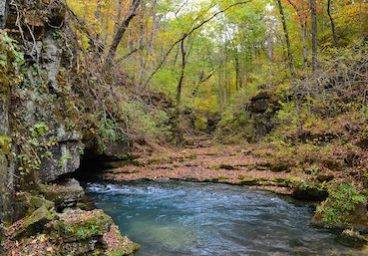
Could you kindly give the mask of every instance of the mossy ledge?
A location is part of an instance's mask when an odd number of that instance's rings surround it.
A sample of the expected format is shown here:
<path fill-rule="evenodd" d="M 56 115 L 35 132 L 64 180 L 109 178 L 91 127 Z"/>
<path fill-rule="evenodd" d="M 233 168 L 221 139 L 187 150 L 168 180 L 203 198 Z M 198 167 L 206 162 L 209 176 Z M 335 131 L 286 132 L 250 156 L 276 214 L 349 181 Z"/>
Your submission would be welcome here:
<path fill-rule="evenodd" d="M 119 230 L 110 217 L 101 210 L 93 210 L 87 211 L 76 208 L 75 209 L 67 208 L 61 213 L 57 213 L 53 203 L 45 199 L 39 195 L 29 195 L 38 207 L 40 201 L 44 203 L 33 212 L 28 214 L 23 218 L 19 220 L 9 227 L 6 232 L 6 240 L 4 244 L 4 248 L 8 255 L 53 255 L 57 256 L 68 255 L 109 255 L 120 256 L 131 255 L 139 249 L 139 245 L 135 244 L 126 237 L 121 235 Z M 35 204 L 24 205 L 28 209 L 34 209 Z"/>

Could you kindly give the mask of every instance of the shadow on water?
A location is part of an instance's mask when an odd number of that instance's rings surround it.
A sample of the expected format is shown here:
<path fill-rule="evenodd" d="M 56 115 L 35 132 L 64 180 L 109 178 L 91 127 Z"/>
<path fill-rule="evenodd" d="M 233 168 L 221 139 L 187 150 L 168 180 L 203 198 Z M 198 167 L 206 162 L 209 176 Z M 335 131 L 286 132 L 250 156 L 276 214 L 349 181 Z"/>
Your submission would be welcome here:
<path fill-rule="evenodd" d="M 267 192 L 250 190 L 240 187 L 220 184 L 169 182 L 139 182 L 119 185 L 95 183 L 87 183 L 88 194 L 95 203 L 97 207 L 103 209 L 112 216 L 123 232 L 133 240 L 141 244 L 143 248 L 136 254 L 141 256 L 156 255 L 164 256 L 179 255 L 316 255 L 358 255 L 358 251 L 342 246 L 335 241 L 336 235 L 327 230 L 314 228 L 310 223 L 313 211 L 311 206 L 290 200 Z"/>

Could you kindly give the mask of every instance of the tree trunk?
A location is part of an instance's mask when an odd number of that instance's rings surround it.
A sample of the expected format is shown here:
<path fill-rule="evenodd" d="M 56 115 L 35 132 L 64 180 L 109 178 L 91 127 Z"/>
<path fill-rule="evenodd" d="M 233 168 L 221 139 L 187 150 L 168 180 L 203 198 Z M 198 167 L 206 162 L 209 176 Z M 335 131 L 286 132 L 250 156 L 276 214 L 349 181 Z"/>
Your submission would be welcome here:
<path fill-rule="evenodd" d="M 288 3 L 293 7 L 296 12 L 297 13 L 301 29 L 301 35 L 303 47 L 302 55 L 303 57 L 303 64 L 304 68 L 307 68 L 308 66 L 308 60 L 307 37 L 307 21 L 304 14 L 305 11 L 304 2 L 300 3 L 302 4 L 301 9 L 297 7 L 297 5 L 293 2 L 290 0 L 288 0 Z"/>
<path fill-rule="evenodd" d="M 236 90 L 239 90 L 242 86 L 242 82 L 240 66 L 239 54 L 237 48 L 236 50 L 236 45 L 235 47 L 235 51 L 234 58 L 235 64 L 236 80 Z"/>
<path fill-rule="evenodd" d="M 308 66 L 308 56 L 307 39 L 307 22 L 305 21 L 301 26 L 302 34 L 303 50 L 303 60 L 304 68 L 307 68 Z"/>
<path fill-rule="evenodd" d="M 180 112 L 180 107 L 182 91 L 183 84 L 185 75 L 186 63 L 186 59 L 185 44 L 185 40 L 184 40 L 180 42 L 180 47 L 182 59 L 181 68 L 181 72 L 179 80 L 177 87 L 176 104 L 177 111 Z"/>
<path fill-rule="evenodd" d="M 293 58 L 289 36 L 286 24 L 286 21 L 281 0 L 277 0 L 279 10 L 281 18 L 284 34 L 286 45 L 287 50 L 288 62 L 291 78 L 294 78 L 295 73 L 294 72 L 294 67 Z"/>
<path fill-rule="evenodd" d="M 140 64 L 140 71 L 138 81 L 139 86 L 143 82 L 146 72 L 147 64 L 147 60 L 144 52 L 140 52 L 140 56 L 139 60 Z M 145 40 L 145 25 L 147 24 L 145 24 L 142 16 L 140 16 L 139 19 L 139 36 L 137 44 L 138 44 L 138 48 L 144 48 Z M 145 13 L 145 10 L 142 10 L 142 13 Z"/>
<path fill-rule="evenodd" d="M 122 4 L 123 0 L 117 0 L 116 4 L 117 6 L 116 5 L 117 11 L 117 13 L 115 17 L 114 32 L 114 34 L 116 34 L 119 28 L 119 24 L 121 19 L 122 13 Z"/>
<path fill-rule="evenodd" d="M 335 24 L 331 14 L 331 0 L 328 0 L 327 3 L 327 12 L 330 20 L 332 36 L 333 36 L 334 45 L 337 49 L 338 47 L 338 42 L 335 29 Z"/>
<path fill-rule="evenodd" d="M 312 66 L 313 78 L 316 79 L 317 77 L 317 69 L 318 67 L 317 56 L 317 15 L 316 0 L 310 0 L 311 18 L 312 27 L 311 25 L 312 41 Z"/>
<path fill-rule="evenodd" d="M 129 10 L 128 16 L 122 22 L 117 30 L 116 34 L 115 35 L 111 46 L 106 59 L 106 63 L 111 63 L 115 57 L 118 46 L 120 43 L 131 22 L 133 19 L 137 14 L 138 7 L 140 6 L 141 2 L 141 0 L 133 0 Z"/>
<path fill-rule="evenodd" d="M 94 16 L 95 16 L 96 22 L 96 24 L 95 22 L 97 28 L 96 29 L 97 31 L 96 36 L 96 40 L 99 40 L 100 35 L 101 31 L 101 26 L 100 22 L 101 16 L 101 0 L 97 0 L 97 4 Z"/>
<path fill-rule="evenodd" d="M 363 40 L 364 37 L 363 28 L 363 20 L 362 5 L 363 0 L 360 0 L 359 3 L 359 22 L 360 34 Z"/>

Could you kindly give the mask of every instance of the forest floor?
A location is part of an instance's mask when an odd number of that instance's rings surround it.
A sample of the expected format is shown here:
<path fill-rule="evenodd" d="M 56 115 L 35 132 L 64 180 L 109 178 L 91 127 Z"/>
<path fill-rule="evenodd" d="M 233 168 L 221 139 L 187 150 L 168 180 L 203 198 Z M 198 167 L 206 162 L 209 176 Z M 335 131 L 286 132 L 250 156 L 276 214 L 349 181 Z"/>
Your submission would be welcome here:
<path fill-rule="evenodd" d="M 147 155 L 142 155 L 130 163 L 112 163 L 112 168 L 106 170 L 99 174 L 99 178 L 105 181 L 114 182 L 134 181 L 143 180 L 174 180 L 223 183 L 237 185 L 247 185 L 253 188 L 266 190 L 288 195 L 292 194 L 292 186 L 293 182 L 303 180 L 305 173 L 300 173 L 272 171 L 271 163 L 273 151 L 269 149 L 265 149 L 251 145 L 215 145 L 211 143 L 197 143 L 196 147 L 184 148 L 177 148 L 163 147 L 151 154 Z"/>

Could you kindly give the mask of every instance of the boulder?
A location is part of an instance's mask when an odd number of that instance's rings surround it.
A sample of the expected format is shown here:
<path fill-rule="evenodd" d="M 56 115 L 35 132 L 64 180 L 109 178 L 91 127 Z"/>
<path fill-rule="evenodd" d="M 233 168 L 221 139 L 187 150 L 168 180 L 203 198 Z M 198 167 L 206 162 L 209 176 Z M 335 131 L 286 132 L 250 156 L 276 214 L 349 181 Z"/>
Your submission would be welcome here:
<path fill-rule="evenodd" d="M 266 135 L 271 132 L 275 125 L 273 119 L 276 112 L 280 109 L 280 105 L 276 96 L 271 92 L 265 91 L 261 91 L 260 93 L 250 99 L 250 101 L 245 107 L 245 111 L 249 112 L 253 122 L 254 130 L 254 139 L 258 139 Z"/>
<path fill-rule="evenodd" d="M 77 180 L 73 179 L 68 179 L 58 184 L 46 185 L 39 185 L 40 193 L 48 200 L 54 202 L 57 210 L 61 210 L 66 208 L 75 207 L 79 201 L 84 197 L 84 191 Z"/>
<path fill-rule="evenodd" d="M 262 92 L 252 98 L 251 99 L 248 108 L 252 113 L 265 113 L 267 110 L 269 108 L 272 97 L 272 95 L 266 92 Z"/>
<path fill-rule="evenodd" d="M 55 220 L 51 222 L 47 225 L 47 233 L 49 233 L 53 239 L 57 240 L 62 239 L 66 243 L 89 240 L 100 239 L 105 233 L 109 231 L 111 225 L 113 224 L 112 219 L 101 210 L 85 211 L 79 209 L 75 210 L 70 209 L 59 215 L 59 219 Z"/>
<path fill-rule="evenodd" d="M 42 206 L 35 211 L 29 216 L 16 222 L 10 227 L 8 236 L 13 240 L 17 240 L 23 237 L 29 237 L 41 233 L 44 229 L 45 225 L 51 221 L 56 219 L 56 214 L 52 210 L 48 210 L 46 206 Z"/>
<path fill-rule="evenodd" d="M 31 216 L 20 221 L 13 225 L 9 230 L 7 236 L 14 239 L 5 242 L 5 251 L 12 251 L 13 255 L 68 255 L 73 256 L 96 255 L 118 256 L 131 255 L 140 248 L 139 246 L 120 234 L 118 227 L 114 225 L 110 217 L 101 210 L 86 211 L 69 209 L 60 214 L 52 213 L 55 217 L 50 221 L 51 218 L 47 217 L 47 211 L 45 207 L 41 207 L 34 212 Z"/>
<path fill-rule="evenodd" d="M 13 206 L 13 214 L 12 218 L 13 222 L 17 221 L 25 217 L 30 215 L 39 208 L 43 206 L 47 208 L 45 209 L 51 210 L 55 205 L 54 203 L 50 201 L 45 199 L 44 197 L 36 195 L 31 195 L 30 193 L 26 192 L 20 192 L 15 195 Z"/>
<path fill-rule="evenodd" d="M 368 238 L 360 233 L 359 231 L 356 231 L 352 229 L 346 229 L 338 236 L 337 241 L 342 244 L 346 246 L 357 248 L 362 247 L 367 244 L 368 240 Z"/>

